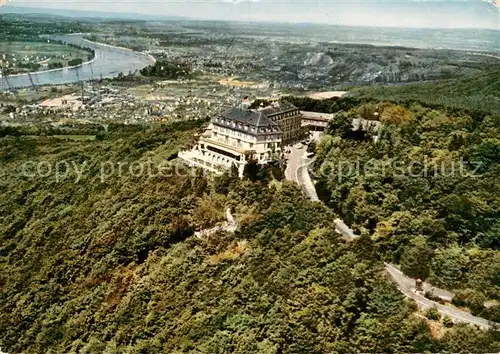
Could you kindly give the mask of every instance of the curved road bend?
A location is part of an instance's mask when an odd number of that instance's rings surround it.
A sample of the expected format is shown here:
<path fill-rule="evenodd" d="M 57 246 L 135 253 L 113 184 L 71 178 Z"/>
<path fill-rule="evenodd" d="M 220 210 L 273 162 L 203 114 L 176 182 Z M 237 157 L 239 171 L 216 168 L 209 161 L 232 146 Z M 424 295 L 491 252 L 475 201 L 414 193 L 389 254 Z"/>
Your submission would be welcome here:
<path fill-rule="evenodd" d="M 417 302 L 419 308 L 424 309 L 436 307 L 442 315 L 447 315 L 452 318 L 456 322 L 462 322 L 479 326 L 485 329 L 500 328 L 500 324 L 478 317 L 474 316 L 469 313 L 462 311 L 450 306 L 446 306 L 430 300 L 419 294 L 414 292 L 413 288 L 414 280 L 406 276 L 398 269 L 392 265 L 386 263 L 386 270 L 395 282 L 397 283 L 398 287 L 403 294 Z"/>
<path fill-rule="evenodd" d="M 450 306 L 445 306 L 421 296 L 413 291 L 414 280 L 404 275 L 401 271 L 391 264 L 386 264 L 386 271 L 396 283 L 401 292 L 406 296 L 416 301 L 420 308 L 425 309 L 432 307 L 436 307 L 442 315 L 447 315 L 452 318 L 455 322 L 462 322 L 478 326 L 485 329 L 500 328 L 500 324 L 495 323 L 479 317 L 474 316 L 469 313 L 462 311 Z M 298 184 L 307 196 L 313 201 L 319 201 L 314 185 L 309 175 L 308 167 L 314 161 L 307 158 L 306 147 L 301 145 L 291 146 L 291 152 L 288 156 L 288 160 L 287 169 L 285 173 L 287 179 Z M 337 232 L 341 233 L 345 238 L 352 241 L 358 237 L 339 219 L 335 220 Z M 451 293 L 436 288 L 436 291 L 449 296 Z"/>
<path fill-rule="evenodd" d="M 309 173 L 308 168 L 313 161 L 312 159 L 307 158 L 307 147 L 301 144 L 297 144 L 291 147 L 291 152 L 288 156 L 287 168 L 285 172 L 286 177 L 288 180 L 296 182 L 306 194 L 312 201 L 319 201 L 316 191 L 315 187 L 310 177 Z"/>

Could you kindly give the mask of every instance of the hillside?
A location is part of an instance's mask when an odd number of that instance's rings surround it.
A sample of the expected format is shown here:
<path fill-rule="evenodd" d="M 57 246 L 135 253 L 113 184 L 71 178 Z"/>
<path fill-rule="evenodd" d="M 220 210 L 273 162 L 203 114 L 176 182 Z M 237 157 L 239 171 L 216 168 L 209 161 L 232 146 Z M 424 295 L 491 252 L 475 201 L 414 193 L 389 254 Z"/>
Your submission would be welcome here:
<path fill-rule="evenodd" d="M 392 86 L 376 86 L 360 88 L 351 92 L 356 97 L 367 98 L 400 102 L 406 102 L 410 100 L 418 101 L 424 104 L 457 108 L 471 110 L 479 110 L 496 114 L 500 114 L 500 70 L 495 70 L 487 73 L 456 79 L 424 83 Z"/>
<path fill-rule="evenodd" d="M 432 352 L 450 351 L 497 352 L 500 348 L 496 334 L 461 325 L 455 327 L 436 337 L 423 319 L 413 314 L 415 309 L 387 279 L 370 238 L 347 244 L 333 230 L 334 213 L 320 204 L 309 202 L 294 185 L 279 181 L 236 179 L 227 174 L 216 179 L 179 166 L 175 175 L 138 173 L 138 162 L 150 161 L 154 172 L 162 160 L 172 161 L 180 146 L 190 144 L 200 124 L 195 122 L 169 125 L 153 130 L 136 127 L 111 126 L 109 134 L 99 133 L 96 140 L 79 140 L 42 136 L 35 138 L 12 133 L 0 139 L 0 267 L 0 312 L 0 346 L 5 352 L 132 353 L 186 352 L 209 353 Z M 195 230 L 213 225 L 224 218 L 224 210 L 228 205 L 234 209 L 240 228 L 234 235 L 221 233 L 202 239 L 193 236 Z M 108 162 L 136 167 L 112 171 Z M 59 166 L 59 178 L 47 171 L 48 166 Z M 68 162 L 68 170 L 61 169 L 62 161 Z M 41 167 L 37 175 L 30 166 Z"/>
<path fill-rule="evenodd" d="M 469 307 L 473 313 L 494 321 L 500 321 L 500 287 L 500 251 L 500 186 L 498 178 L 500 166 L 500 116 L 433 109 L 414 103 L 399 107 L 388 103 L 366 103 L 339 114 L 329 127 L 328 133 L 316 147 L 315 175 L 319 197 L 359 233 L 369 236 L 374 243 L 378 255 L 388 262 L 399 263 L 406 275 L 428 280 L 434 284 L 450 290 L 456 290 L 455 304 Z M 384 124 L 378 134 L 377 144 L 373 142 L 372 132 L 352 131 L 352 119 L 360 117 L 380 120 Z M 486 305 L 488 300 L 493 300 L 493 306 Z"/>

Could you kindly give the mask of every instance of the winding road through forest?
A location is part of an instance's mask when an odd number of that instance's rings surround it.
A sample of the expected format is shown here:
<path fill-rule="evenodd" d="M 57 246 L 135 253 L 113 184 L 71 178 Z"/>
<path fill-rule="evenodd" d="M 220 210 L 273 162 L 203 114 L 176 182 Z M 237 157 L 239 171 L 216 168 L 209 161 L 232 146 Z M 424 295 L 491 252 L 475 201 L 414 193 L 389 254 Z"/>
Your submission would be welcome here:
<path fill-rule="evenodd" d="M 425 309 L 435 307 L 442 315 L 451 317 L 454 322 L 464 322 L 472 325 L 476 325 L 485 329 L 500 328 L 500 324 L 478 317 L 474 316 L 467 312 L 463 311 L 451 306 L 442 305 L 439 303 L 428 299 L 420 294 L 415 292 L 414 287 L 414 280 L 406 276 L 397 268 L 393 265 L 386 263 L 386 270 L 397 285 L 400 291 L 406 296 L 416 301 L 420 309 Z M 285 173 L 287 179 L 298 184 L 305 194 L 313 201 L 319 201 L 314 184 L 309 174 L 309 167 L 315 160 L 307 157 L 307 147 L 301 144 L 298 144 L 291 147 L 288 159 L 287 169 Z M 345 240 L 352 241 L 358 238 L 350 228 L 340 219 L 335 219 L 336 231 L 342 235 Z M 434 288 L 428 284 L 424 284 L 424 289 L 432 289 L 435 295 L 452 298 L 453 294 L 445 290 Z"/>

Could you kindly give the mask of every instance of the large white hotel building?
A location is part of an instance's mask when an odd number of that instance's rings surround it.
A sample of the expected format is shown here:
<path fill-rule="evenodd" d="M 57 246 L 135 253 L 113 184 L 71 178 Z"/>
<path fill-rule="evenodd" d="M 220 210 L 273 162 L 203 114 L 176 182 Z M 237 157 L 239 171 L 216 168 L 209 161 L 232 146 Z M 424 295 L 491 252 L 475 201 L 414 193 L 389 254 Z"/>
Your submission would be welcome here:
<path fill-rule="evenodd" d="M 254 160 L 261 164 L 269 162 L 273 157 L 281 155 L 284 134 L 287 143 L 293 140 L 295 134 L 296 141 L 301 138 L 302 130 L 300 130 L 301 115 L 297 108 L 289 103 L 274 102 L 271 106 L 258 110 L 251 110 L 248 105 L 242 104 L 241 106 L 229 109 L 213 119 L 205 132 L 192 150 L 180 152 L 179 157 L 192 165 L 197 166 L 216 173 L 221 173 L 235 165 L 241 178 L 247 161 Z"/>

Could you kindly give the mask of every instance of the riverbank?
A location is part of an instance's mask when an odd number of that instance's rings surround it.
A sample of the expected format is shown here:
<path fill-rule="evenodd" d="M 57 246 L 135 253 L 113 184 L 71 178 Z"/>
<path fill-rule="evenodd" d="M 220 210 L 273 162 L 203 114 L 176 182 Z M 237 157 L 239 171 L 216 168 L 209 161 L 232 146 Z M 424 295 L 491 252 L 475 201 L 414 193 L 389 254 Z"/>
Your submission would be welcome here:
<path fill-rule="evenodd" d="M 75 66 L 70 66 L 62 68 L 45 70 L 23 74 L 19 74 L 0 77 L 0 91 L 4 91 L 33 86 L 64 84 L 96 79 L 114 77 L 122 73 L 126 74 L 131 71 L 138 71 L 156 62 L 155 58 L 149 54 L 132 51 L 131 49 L 111 46 L 111 45 L 90 41 L 85 39 L 79 35 L 63 35 L 51 36 L 50 39 L 63 42 L 69 44 L 82 46 L 94 52 L 94 56 L 91 60 Z"/>
<path fill-rule="evenodd" d="M 4 57 L 0 60 L 2 63 L 3 75 L 13 77 L 25 74 L 78 65 L 91 60 L 94 58 L 94 51 L 85 47 L 73 45 L 66 45 L 61 42 L 51 41 L 44 38 L 39 38 L 35 41 L 31 40 L 6 41 L 0 38 L 0 43 Z"/>

